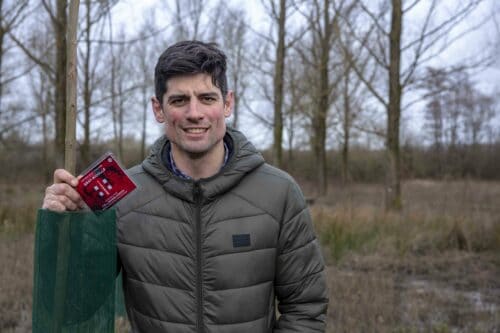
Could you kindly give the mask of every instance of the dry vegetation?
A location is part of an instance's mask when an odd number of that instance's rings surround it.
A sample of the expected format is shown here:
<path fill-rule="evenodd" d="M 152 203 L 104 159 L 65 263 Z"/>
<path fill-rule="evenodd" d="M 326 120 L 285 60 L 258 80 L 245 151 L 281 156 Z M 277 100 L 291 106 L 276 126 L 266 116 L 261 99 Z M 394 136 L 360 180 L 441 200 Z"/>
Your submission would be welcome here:
<path fill-rule="evenodd" d="M 10 184 L 1 184 L 0 189 L 0 295 L 0 332 L 12 333 L 31 332 L 31 316 L 33 273 L 33 247 L 34 243 L 33 230 L 37 207 L 41 205 L 42 191 L 41 186 L 36 188 L 26 185 L 19 186 Z"/>
<path fill-rule="evenodd" d="M 383 213 L 383 188 L 373 185 L 354 185 L 347 188 L 331 190 L 332 196 L 320 200 L 313 208 L 317 230 L 324 245 L 329 267 L 328 273 L 331 301 L 329 312 L 329 332 L 399 332 L 403 333 L 424 332 L 500 332 L 500 184 L 496 183 L 462 181 L 457 182 L 412 181 L 404 183 L 405 210 L 396 216 Z"/>
<path fill-rule="evenodd" d="M 404 212 L 389 216 L 383 212 L 383 189 L 377 185 L 354 185 L 342 188 L 331 188 L 329 197 L 317 199 L 312 208 L 317 230 L 323 244 L 328 264 L 328 277 L 331 300 L 328 318 L 328 332 L 383 332 L 406 333 L 422 332 L 445 333 L 449 332 L 500 333 L 500 183 L 470 181 L 440 182 L 418 180 L 405 182 Z M 42 188 L 3 185 L 0 192 L 0 332 L 29 332 L 31 328 L 31 302 L 33 242 L 33 221 L 42 196 Z M 117 322 L 117 331 L 126 332 L 126 323 L 121 320 Z"/>
<path fill-rule="evenodd" d="M 31 332 L 31 319 L 32 289 L 33 281 L 32 277 L 33 267 L 33 235 L 29 234 L 21 237 L 10 237 L 0 236 L 0 251 L 1 255 L 0 272 L 0 332 L 12 333 Z"/>

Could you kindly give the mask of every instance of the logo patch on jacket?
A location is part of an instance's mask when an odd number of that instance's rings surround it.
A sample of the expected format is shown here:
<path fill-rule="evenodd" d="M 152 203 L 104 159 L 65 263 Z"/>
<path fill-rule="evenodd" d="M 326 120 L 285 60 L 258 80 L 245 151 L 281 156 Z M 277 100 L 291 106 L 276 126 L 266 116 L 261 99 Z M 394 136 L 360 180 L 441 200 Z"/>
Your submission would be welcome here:
<path fill-rule="evenodd" d="M 236 235 L 232 235 L 233 245 L 234 248 L 250 246 L 251 244 L 250 238 L 250 234 L 234 234 Z"/>

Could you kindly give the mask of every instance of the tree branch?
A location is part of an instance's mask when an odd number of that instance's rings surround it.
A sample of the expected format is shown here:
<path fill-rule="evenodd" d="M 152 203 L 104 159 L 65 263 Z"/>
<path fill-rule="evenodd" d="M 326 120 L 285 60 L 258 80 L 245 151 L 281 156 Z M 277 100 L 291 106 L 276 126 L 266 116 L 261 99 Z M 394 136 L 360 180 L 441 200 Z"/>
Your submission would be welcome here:
<path fill-rule="evenodd" d="M 368 15 L 372 20 L 376 26 L 379 31 L 383 33 L 387 38 L 389 37 L 389 33 L 380 25 L 379 21 L 380 17 L 383 17 L 383 13 L 378 17 L 374 14 L 366 7 L 362 1 L 359 2 L 361 8 L 364 12 L 368 14 Z"/>
<path fill-rule="evenodd" d="M 21 42 L 10 32 L 8 32 L 9 37 L 13 40 L 16 44 L 25 54 L 29 58 L 35 63 L 41 67 L 45 72 L 51 75 L 52 78 L 55 73 L 54 71 L 49 64 L 43 61 L 37 57 Z"/>
<path fill-rule="evenodd" d="M 455 23 L 457 23 L 461 21 L 473 11 L 479 4 L 482 0 L 475 0 L 470 2 L 467 6 L 457 13 L 448 19 L 444 21 L 433 29 L 422 35 L 417 39 L 402 47 L 400 52 L 403 52 L 412 47 L 423 39 L 427 39 L 428 37 L 438 33 L 443 36 L 442 30 L 444 29 L 446 33 L 455 27 Z"/>

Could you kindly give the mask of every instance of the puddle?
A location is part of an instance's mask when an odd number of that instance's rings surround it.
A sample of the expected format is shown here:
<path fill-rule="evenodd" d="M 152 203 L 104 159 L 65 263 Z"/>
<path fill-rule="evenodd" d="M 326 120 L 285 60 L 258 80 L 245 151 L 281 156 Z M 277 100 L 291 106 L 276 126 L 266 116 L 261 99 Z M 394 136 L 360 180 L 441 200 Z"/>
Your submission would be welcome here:
<path fill-rule="evenodd" d="M 415 324 L 424 331 L 430 327 L 442 327 L 438 325 L 446 324 L 447 332 L 461 333 L 470 332 L 500 332 L 500 306 L 493 301 L 500 299 L 500 289 L 486 290 L 475 290 L 469 291 L 461 290 L 441 282 L 411 277 L 401 282 L 402 292 L 402 303 L 406 313 L 405 321 Z"/>

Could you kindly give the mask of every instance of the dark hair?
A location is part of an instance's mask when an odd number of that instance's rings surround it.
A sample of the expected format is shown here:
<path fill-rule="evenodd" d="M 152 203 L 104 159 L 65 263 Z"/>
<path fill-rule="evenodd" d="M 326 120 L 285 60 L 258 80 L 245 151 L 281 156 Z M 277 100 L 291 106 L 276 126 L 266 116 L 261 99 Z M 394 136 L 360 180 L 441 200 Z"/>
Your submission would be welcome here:
<path fill-rule="evenodd" d="M 155 68 L 155 93 L 158 100 L 162 103 L 162 99 L 167 89 L 167 82 L 171 77 L 186 75 L 204 73 L 209 74 L 212 79 L 212 83 L 220 89 L 223 97 L 225 99 L 227 92 L 226 63 L 226 55 L 219 49 L 215 43 L 207 43 L 195 41 L 181 41 L 167 48 L 160 56 Z"/>

